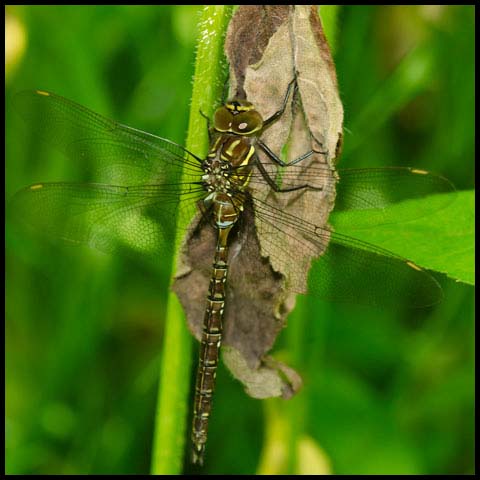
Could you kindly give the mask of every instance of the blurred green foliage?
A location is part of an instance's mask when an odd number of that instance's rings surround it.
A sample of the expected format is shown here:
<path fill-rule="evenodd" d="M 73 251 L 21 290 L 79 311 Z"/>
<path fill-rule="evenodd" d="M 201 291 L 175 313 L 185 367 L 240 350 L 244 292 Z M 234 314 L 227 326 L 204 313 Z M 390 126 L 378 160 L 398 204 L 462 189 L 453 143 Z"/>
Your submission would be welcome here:
<path fill-rule="evenodd" d="M 427 197 L 402 202 L 389 209 L 393 218 L 400 218 L 405 213 L 409 214 L 413 211 L 431 212 L 423 217 L 407 222 L 398 222 L 390 224 L 378 225 L 373 228 L 354 228 L 361 225 L 363 217 L 367 219 L 367 226 L 370 219 L 366 210 L 355 216 L 350 216 L 350 212 L 337 212 L 331 215 L 329 220 L 336 230 L 359 239 L 392 251 L 407 258 L 423 268 L 443 273 L 452 279 L 473 285 L 475 284 L 475 266 L 473 261 L 475 251 L 474 190 Z M 360 218 L 357 223 L 353 220 Z M 438 209 L 433 212 L 432 207 Z M 373 217 L 374 222 L 379 220 Z"/>
<path fill-rule="evenodd" d="M 444 280 L 445 301 L 435 308 L 411 312 L 400 303 L 397 311 L 384 311 L 301 299 L 275 350 L 301 373 L 306 384 L 296 399 L 264 402 L 249 398 L 221 366 L 209 438 L 206 473 L 255 473 L 260 463 L 265 466 L 271 412 L 283 416 L 291 426 L 284 438 L 278 430 L 278 438 L 294 446 L 294 439 L 306 434 L 322 448 L 334 473 L 474 473 L 474 398 L 473 288 Z M 170 265 L 168 257 L 159 272 L 146 263 L 105 256 L 87 248 L 63 248 L 29 237 L 7 222 L 6 239 L 6 473 L 145 473 L 149 471 L 158 375 Z M 6 45 L 19 46 L 20 52 L 7 66 L 6 89 L 6 199 L 25 184 L 42 181 L 74 179 L 78 167 L 36 140 L 8 105 L 13 93 L 28 87 L 54 91 L 122 122 L 183 143 L 186 135 L 193 68 L 198 6 L 25 6 L 6 9 L 6 23 L 16 18 L 16 28 L 7 30 Z M 442 173 L 461 190 L 474 188 L 474 6 L 424 6 L 378 7 L 340 7 L 334 36 L 337 73 L 346 116 L 345 149 L 341 161 L 342 167 L 413 166 Z M 185 473 L 194 471 L 186 462 Z"/>

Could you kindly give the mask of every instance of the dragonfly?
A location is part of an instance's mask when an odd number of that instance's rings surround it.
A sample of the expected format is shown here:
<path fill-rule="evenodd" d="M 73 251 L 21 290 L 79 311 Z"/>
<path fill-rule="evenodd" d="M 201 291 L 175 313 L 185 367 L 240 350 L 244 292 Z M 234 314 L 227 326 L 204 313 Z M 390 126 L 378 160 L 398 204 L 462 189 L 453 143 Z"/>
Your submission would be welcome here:
<path fill-rule="evenodd" d="M 408 220 L 432 213 L 429 208 L 409 211 L 400 219 L 389 218 L 385 207 L 410 199 L 444 194 L 454 191 L 453 185 L 445 178 L 423 170 L 411 168 L 336 169 L 339 180 L 329 183 L 324 180 L 332 178 L 332 168 L 326 164 L 303 169 L 302 163 L 317 152 L 310 151 L 289 162 L 283 161 L 262 142 L 262 134 L 281 117 L 289 100 L 295 96 L 296 83 L 292 81 L 278 110 L 265 120 L 253 104 L 244 99 L 230 99 L 217 109 L 209 126 L 210 146 L 205 159 L 171 141 L 116 122 L 56 94 L 41 90 L 21 92 L 16 95 L 15 107 L 36 133 L 78 165 L 87 176 L 84 182 L 39 182 L 19 190 L 9 202 L 18 220 L 48 236 L 69 243 L 84 244 L 106 252 L 123 252 L 130 249 L 165 262 L 165 252 L 171 251 L 178 235 L 178 225 L 189 225 L 192 218 L 200 216 L 216 233 L 216 243 L 203 323 L 194 398 L 192 430 L 192 462 L 203 464 L 220 348 L 228 287 L 229 251 L 231 237 L 242 234 L 242 218 L 247 214 L 254 217 L 256 228 L 267 237 L 261 252 L 267 258 L 279 258 L 293 267 L 288 290 L 334 300 L 377 305 L 391 305 L 407 288 L 409 304 L 414 307 L 430 306 L 440 302 L 442 295 L 441 288 L 432 276 L 414 263 L 391 252 L 335 231 L 327 225 L 319 225 L 311 222 L 307 208 L 301 216 L 278 207 L 257 193 L 266 186 L 278 196 L 307 191 L 324 195 L 336 192 L 335 211 L 343 212 L 361 210 L 369 213 L 368 225 Z M 306 253 L 313 259 L 308 285 L 300 285 L 305 266 L 295 266 L 295 255 Z M 278 168 L 282 174 L 276 177 L 271 173 Z M 246 242 L 253 241 L 245 228 Z"/>

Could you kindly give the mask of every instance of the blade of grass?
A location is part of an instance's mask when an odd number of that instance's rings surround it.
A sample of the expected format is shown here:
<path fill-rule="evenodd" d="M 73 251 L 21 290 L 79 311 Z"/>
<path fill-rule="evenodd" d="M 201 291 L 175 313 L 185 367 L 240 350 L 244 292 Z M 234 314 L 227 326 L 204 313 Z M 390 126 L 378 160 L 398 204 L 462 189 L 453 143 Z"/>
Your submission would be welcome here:
<path fill-rule="evenodd" d="M 428 86 L 436 67 L 430 44 L 425 43 L 420 46 L 413 48 L 403 59 L 388 78 L 381 85 L 361 112 L 352 121 L 349 128 L 353 133 L 344 145 L 342 156 L 347 157 L 356 149 L 360 148 L 369 137 L 396 112 L 410 101 Z"/>
<path fill-rule="evenodd" d="M 183 311 L 176 296 L 171 291 L 168 300 L 163 350 L 161 363 L 151 468 L 151 474 L 180 474 L 182 466 L 188 408 L 192 346 L 192 338 L 187 328 Z M 195 71 L 186 148 L 200 156 L 206 153 L 208 145 L 208 139 L 205 119 L 201 117 L 200 110 L 210 117 L 214 103 L 221 93 L 226 72 L 223 50 L 224 37 L 232 10 L 232 6 L 213 5 L 204 7 L 199 21 Z M 177 237 L 173 266 L 177 263 L 179 247 L 182 239 Z M 179 231 L 183 231 L 184 225 L 179 225 Z M 185 172 L 183 181 L 189 180 Z"/>

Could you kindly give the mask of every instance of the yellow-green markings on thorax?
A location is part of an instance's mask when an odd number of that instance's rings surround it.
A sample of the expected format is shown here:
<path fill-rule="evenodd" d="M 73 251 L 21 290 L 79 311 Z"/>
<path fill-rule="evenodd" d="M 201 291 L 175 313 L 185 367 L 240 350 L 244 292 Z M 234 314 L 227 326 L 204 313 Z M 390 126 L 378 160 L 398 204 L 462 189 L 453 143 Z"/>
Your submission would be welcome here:
<path fill-rule="evenodd" d="M 225 151 L 226 154 L 231 157 L 234 153 L 234 151 L 235 147 L 239 145 L 241 143 L 241 139 L 237 139 L 237 140 L 232 141 Z"/>

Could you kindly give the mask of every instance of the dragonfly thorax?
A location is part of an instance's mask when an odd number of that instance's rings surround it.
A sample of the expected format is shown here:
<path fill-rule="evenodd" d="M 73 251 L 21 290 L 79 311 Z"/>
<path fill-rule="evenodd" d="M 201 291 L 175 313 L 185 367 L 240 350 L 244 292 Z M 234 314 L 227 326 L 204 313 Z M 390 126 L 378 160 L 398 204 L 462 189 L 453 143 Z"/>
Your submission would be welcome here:
<path fill-rule="evenodd" d="M 202 177 L 205 188 L 209 193 L 203 200 L 205 206 L 211 210 L 215 224 L 218 228 L 222 229 L 232 226 L 237 220 L 239 215 L 243 209 L 244 196 L 243 192 L 248 180 L 248 176 L 243 176 L 239 177 L 238 172 L 233 169 L 232 165 L 229 161 L 218 158 L 207 159 L 204 164 L 205 173 Z"/>
<path fill-rule="evenodd" d="M 204 167 L 205 174 L 202 177 L 205 187 L 208 192 L 221 192 L 228 193 L 231 188 L 231 168 L 228 161 L 215 159 L 205 162 Z"/>
<path fill-rule="evenodd" d="M 203 169 L 205 173 L 202 177 L 206 190 L 210 192 L 216 191 L 235 194 L 235 192 L 242 191 L 247 186 L 255 156 L 254 138 L 228 134 L 221 134 L 216 137 L 213 142 L 208 155 L 203 164 Z"/>
<path fill-rule="evenodd" d="M 248 184 L 255 155 L 254 137 L 240 136 L 235 134 L 223 133 L 216 136 L 213 141 L 208 155 L 203 164 L 204 175 L 202 177 L 204 187 L 209 194 L 204 200 L 204 205 L 212 210 L 215 223 L 218 228 L 227 228 L 235 223 L 242 210 L 245 196 L 244 192 Z"/>

